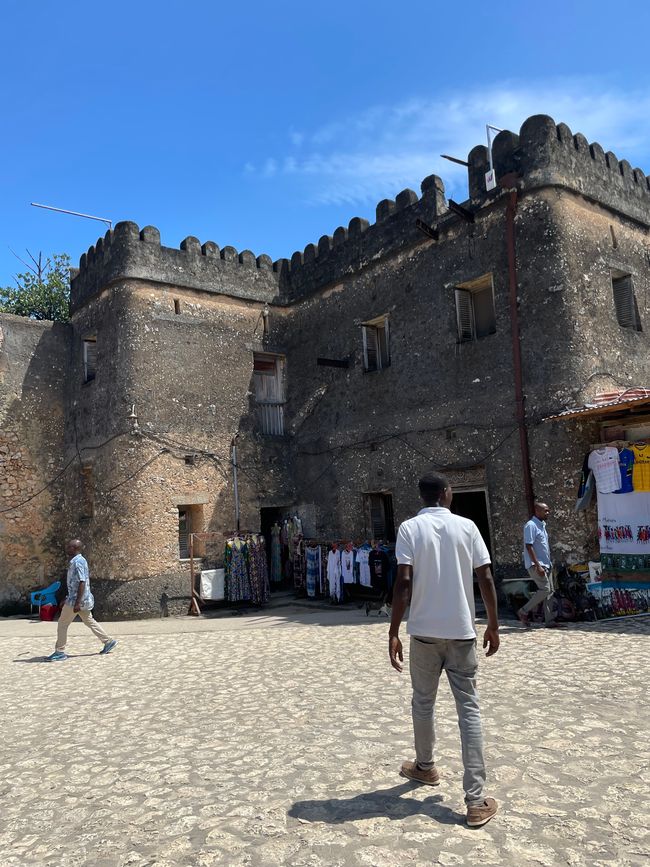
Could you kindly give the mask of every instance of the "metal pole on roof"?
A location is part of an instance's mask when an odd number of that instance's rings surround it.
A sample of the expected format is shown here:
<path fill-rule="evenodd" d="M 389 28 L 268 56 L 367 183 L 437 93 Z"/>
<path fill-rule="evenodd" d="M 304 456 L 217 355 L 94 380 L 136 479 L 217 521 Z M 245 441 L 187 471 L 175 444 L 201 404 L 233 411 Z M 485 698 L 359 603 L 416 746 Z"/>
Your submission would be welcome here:
<path fill-rule="evenodd" d="M 112 229 L 113 221 L 107 218 L 86 214 L 69 210 L 32 202 L 29 205 L 39 208 L 76 216 L 102 222 L 108 225 L 109 229 Z"/>

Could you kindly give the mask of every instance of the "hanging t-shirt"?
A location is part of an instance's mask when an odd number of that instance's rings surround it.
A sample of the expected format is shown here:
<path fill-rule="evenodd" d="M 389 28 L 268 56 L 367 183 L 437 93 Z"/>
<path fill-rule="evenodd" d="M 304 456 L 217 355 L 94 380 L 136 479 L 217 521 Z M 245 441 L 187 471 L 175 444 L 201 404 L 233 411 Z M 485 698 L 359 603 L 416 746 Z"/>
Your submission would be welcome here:
<path fill-rule="evenodd" d="M 650 492 L 650 445 L 642 444 L 634 444 L 631 449 L 634 455 L 633 472 L 632 476 L 633 484 L 633 490 L 637 492 L 641 491 Z"/>
<path fill-rule="evenodd" d="M 634 488 L 633 483 L 633 468 L 635 459 L 634 454 L 631 450 L 626 448 L 619 453 L 619 465 L 621 476 L 621 488 L 614 492 L 618 494 L 633 492 Z"/>
<path fill-rule="evenodd" d="M 601 493 L 611 493 L 617 490 L 621 487 L 621 474 L 619 466 L 619 456 L 617 448 L 609 446 L 597 449 L 591 452 L 588 463 L 589 467 L 594 473 L 597 491 Z"/>
<path fill-rule="evenodd" d="M 341 574 L 343 583 L 348 584 L 355 583 L 354 574 L 355 553 L 354 549 L 350 551 L 344 550 L 341 553 Z"/>
<path fill-rule="evenodd" d="M 389 560 L 387 554 L 381 550 L 373 550 L 369 555 L 369 565 L 372 585 L 378 589 L 384 590 L 388 590 L 389 564 Z"/>
<path fill-rule="evenodd" d="M 359 566 L 359 572 L 360 584 L 363 586 L 370 587 L 372 586 L 371 575 L 369 564 L 369 556 L 372 550 L 369 546 L 367 547 L 364 546 L 357 549 L 357 562 Z"/>
<path fill-rule="evenodd" d="M 327 560 L 327 576 L 329 588 L 329 594 L 332 599 L 339 601 L 341 597 L 341 552 L 338 550 L 330 550 Z"/>

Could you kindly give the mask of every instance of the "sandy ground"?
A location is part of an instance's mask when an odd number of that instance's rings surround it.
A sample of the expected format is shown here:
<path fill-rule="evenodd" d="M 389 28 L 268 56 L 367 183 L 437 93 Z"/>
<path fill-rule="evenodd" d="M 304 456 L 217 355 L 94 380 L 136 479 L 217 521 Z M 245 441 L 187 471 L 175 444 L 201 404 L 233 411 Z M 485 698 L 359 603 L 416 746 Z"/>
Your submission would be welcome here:
<path fill-rule="evenodd" d="M 500 814 L 481 830 L 465 828 L 457 723 L 448 688 L 441 688 L 437 710 L 437 763 L 443 780 L 439 788 L 420 787 L 398 776 L 400 760 L 412 757 L 409 680 L 390 669 L 386 656 L 387 623 L 358 611 L 308 612 L 289 608 L 273 614 L 215 619 L 176 619 L 108 624 L 120 643 L 113 654 L 98 657 L 99 644 L 80 622 L 71 627 L 68 661 L 45 665 L 40 659 L 53 649 L 55 625 L 21 620 L 0 621 L 0 865 L 168 867 L 179 865 L 386 865 L 639 865 L 649 863 L 650 618 L 551 631 L 504 627 L 501 652 L 481 664 L 480 673 L 490 793 L 500 801 Z"/>

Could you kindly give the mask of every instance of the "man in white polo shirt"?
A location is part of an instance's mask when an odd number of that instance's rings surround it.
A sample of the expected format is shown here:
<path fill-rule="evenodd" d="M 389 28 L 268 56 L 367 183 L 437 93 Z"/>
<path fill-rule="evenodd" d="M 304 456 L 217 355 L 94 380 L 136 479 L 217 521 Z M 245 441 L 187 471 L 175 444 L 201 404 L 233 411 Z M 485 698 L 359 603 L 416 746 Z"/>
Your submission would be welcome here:
<path fill-rule="evenodd" d="M 480 590 L 487 612 L 487 623 L 483 643 L 489 657 L 500 648 L 496 593 L 490 567 L 490 555 L 476 525 L 471 521 L 451 513 L 452 490 L 444 476 L 428 475 L 419 480 L 419 492 L 425 507 L 413 518 L 400 525 L 396 545 L 398 573 L 393 596 L 392 618 L 389 635 L 389 653 L 391 664 L 398 672 L 402 671 L 403 651 L 398 629 L 410 601 L 410 611 L 407 630 L 410 636 L 410 670 L 413 692 L 412 707 L 416 760 L 403 762 L 400 773 L 410 779 L 429 785 L 439 785 L 440 779 L 434 761 L 434 707 L 441 671 L 445 670 L 456 703 L 462 747 L 467 824 L 474 828 L 488 822 L 497 812 L 496 800 L 484 796 L 485 772 L 479 699 L 476 684 L 477 661 L 474 613 L 473 572 L 477 574 Z"/>

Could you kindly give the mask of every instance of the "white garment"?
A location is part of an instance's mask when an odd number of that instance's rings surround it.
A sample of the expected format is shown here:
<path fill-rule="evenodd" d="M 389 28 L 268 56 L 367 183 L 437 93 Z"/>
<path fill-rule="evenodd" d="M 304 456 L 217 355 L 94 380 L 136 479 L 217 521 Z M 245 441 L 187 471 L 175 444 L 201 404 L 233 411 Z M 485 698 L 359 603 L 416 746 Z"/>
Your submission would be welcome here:
<path fill-rule="evenodd" d="M 346 584 L 355 583 L 354 574 L 354 568 L 355 552 L 354 549 L 351 551 L 342 550 L 341 555 L 341 567 L 342 581 Z"/>
<path fill-rule="evenodd" d="M 473 581 L 473 569 L 491 563 L 490 555 L 477 527 L 471 520 L 454 515 L 445 507 L 429 507 L 421 510 L 417 516 L 402 523 L 399 529 L 396 544 L 397 563 L 413 566 L 413 587 L 407 631 L 410 635 L 447 639 L 469 639 L 476 638 Z"/>
<path fill-rule="evenodd" d="M 588 466 L 594 473 L 597 491 L 601 493 L 611 493 L 620 489 L 622 485 L 618 449 L 610 446 L 597 449 L 591 452 L 588 461 Z"/>
<path fill-rule="evenodd" d="M 341 596 L 341 555 L 339 550 L 334 551 L 330 550 L 328 554 L 327 565 L 327 577 L 329 588 L 329 593 L 330 597 L 338 601 Z"/>
<path fill-rule="evenodd" d="M 369 548 L 362 547 L 357 550 L 356 554 L 357 562 L 359 563 L 360 581 L 360 585 L 368 587 L 372 586 L 371 576 L 368 557 L 372 549 Z"/>

